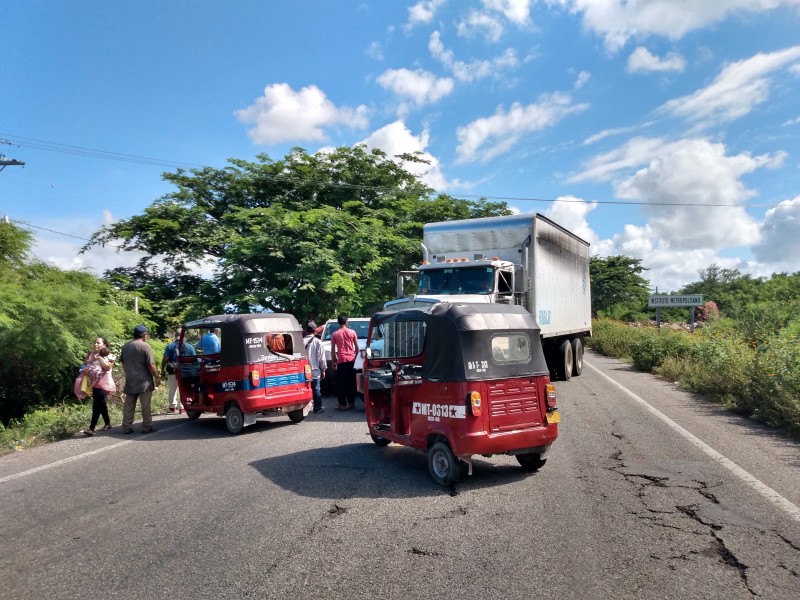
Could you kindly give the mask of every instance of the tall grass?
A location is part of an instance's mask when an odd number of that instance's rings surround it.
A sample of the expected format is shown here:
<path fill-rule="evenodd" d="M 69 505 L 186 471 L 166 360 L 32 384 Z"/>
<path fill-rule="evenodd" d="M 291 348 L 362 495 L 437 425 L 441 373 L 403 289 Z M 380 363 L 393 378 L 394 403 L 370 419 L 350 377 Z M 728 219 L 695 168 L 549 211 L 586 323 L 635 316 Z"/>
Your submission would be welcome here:
<path fill-rule="evenodd" d="M 630 363 L 639 370 L 654 373 L 676 383 L 683 388 L 696 392 L 735 411 L 772 426 L 796 434 L 800 434 L 800 346 L 796 331 L 785 330 L 775 335 L 749 340 L 730 320 L 722 320 L 709 324 L 693 333 L 665 328 L 637 327 L 608 319 L 598 319 L 593 322 L 594 337 L 586 341 L 589 346 L 603 353 Z"/>

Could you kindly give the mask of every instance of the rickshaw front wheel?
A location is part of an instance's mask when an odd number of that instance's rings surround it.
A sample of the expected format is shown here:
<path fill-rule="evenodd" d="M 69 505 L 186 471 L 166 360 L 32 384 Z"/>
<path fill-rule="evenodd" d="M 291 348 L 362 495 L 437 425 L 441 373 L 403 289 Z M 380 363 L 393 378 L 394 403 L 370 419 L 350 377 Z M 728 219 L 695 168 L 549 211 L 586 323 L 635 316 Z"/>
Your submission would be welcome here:
<path fill-rule="evenodd" d="M 305 416 L 303 413 L 303 409 L 299 409 L 293 411 L 287 412 L 288 416 L 292 423 L 298 423 L 304 420 Z"/>
<path fill-rule="evenodd" d="M 520 454 L 516 455 L 516 458 L 522 468 L 523 471 L 528 472 L 535 472 L 545 465 L 547 459 L 543 459 L 540 454 L 529 453 L 527 454 Z"/>
<path fill-rule="evenodd" d="M 427 454 L 429 471 L 434 481 L 438 484 L 445 487 L 449 486 L 457 482 L 462 473 L 462 468 L 461 461 L 454 456 L 450 448 L 446 443 L 439 441 L 432 445 Z"/>
<path fill-rule="evenodd" d="M 225 415 L 226 427 L 230 433 L 235 435 L 240 434 L 244 426 L 244 418 L 241 410 L 236 404 L 231 404 L 226 411 Z"/>
<path fill-rule="evenodd" d="M 201 411 L 197 410 L 187 410 L 186 413 L 188 417 L 190 420 L 194 420 L 198 419 L 201 415 Z"/>

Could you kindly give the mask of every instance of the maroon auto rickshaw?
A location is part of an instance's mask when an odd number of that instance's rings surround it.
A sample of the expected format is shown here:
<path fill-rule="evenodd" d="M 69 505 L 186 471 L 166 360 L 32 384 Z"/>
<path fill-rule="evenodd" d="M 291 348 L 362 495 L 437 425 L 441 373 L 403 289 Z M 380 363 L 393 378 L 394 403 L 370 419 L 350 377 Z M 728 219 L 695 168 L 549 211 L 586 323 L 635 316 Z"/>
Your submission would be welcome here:
<path fill-rule="evenodd" d="M 233 434 L 239 434 L 244 426 L 254 424 L 257 417 L 270 417 L 285 414 L 295 423 L 302 421 L 309 412 L 312 398 L 311 381 L 311 370 L 302 340 L 302 330 L 294 316 L 288 314 L 265 313 L 261 314 L 236 314 L 211 316 L 184 324 L 180 340 L 180 350 L 176 372 L 181 400 L 190 419 L 197 419 L 204 411 L 224 416 L 228 431 Z"/>
<path fill-rule="evenodd" d="M 541 344 L 539 327 L 533 317 L 522 307 L 513 305 L 439 303 L 431 307 L 379 312 L 371 320 L 370 345 L 366 350 L 362 384 L 364 388 L 367 424 L 373 441 L 382 446 L 394 442 L 427 452 L 427 461 L 431 476 L 439 485 L 450 486 L 467 470 L 472 474 L 472 455 L 513 454 L 525 471 L 536 471 L 545 464 L 547 452 L 558 434 L 559 413 L 557 409 L 555 388 L 551 383 Z"/>

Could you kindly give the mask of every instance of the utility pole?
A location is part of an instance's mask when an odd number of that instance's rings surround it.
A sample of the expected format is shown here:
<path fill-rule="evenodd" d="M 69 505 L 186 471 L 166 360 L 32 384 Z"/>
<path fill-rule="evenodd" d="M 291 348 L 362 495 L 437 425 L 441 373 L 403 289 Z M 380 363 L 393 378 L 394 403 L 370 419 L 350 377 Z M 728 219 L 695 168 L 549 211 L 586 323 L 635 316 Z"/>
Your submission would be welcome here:
<path fill-rule="evenodd" d="M 9 159 L 4 155 L 0 153 L 0 173 L 7 166 L 24 166 L 25 164 L 24 162 L 14 159 Z"/>

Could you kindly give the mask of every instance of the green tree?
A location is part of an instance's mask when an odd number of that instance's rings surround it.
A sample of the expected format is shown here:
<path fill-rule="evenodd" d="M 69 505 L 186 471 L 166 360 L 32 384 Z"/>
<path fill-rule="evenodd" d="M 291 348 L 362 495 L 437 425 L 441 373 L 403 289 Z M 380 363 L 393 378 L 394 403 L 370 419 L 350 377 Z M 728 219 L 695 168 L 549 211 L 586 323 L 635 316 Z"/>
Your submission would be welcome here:
<path fill-rule="evenodd" d="M 382 152 L 359 146 L 310 155 L 298 147 L 278 162 L 260 154 L 255 162 L 230 160 L 230 166 L 220 169 L 207 168 L 163 174 L 177 189 L 157 200 L 142 213 L 97 231 L 89 245 L 121 242 L 123 248 L 146 254 L 136 267 L 116 270 L 107 274 L 122 289 L 144 291 L 163 312 L 151 315 L 166 327 L 187 314 L 230 311 L 249 312 L 266 309 L 295 314 L 300 320 L 310 317 L 325 319 L 343 311 L 355 314 L 394 297 L 395 273 L 419 260 L 423 223 L 510 213 L 505 203 L 463 200 L 436 194 L 403 165 L 424 162 L 416 155 L 403 155 L 394 160 Z M 204 278 L 196 275 L 202 267 L 208 272 Z"/>
<path fill-rule="evenodd" d="M 592 296 L 592 311 L 595 316 L 606 316 L 621 318 L 639 313 L 646 309 L 647 299 L 649 292 L 649 282 L 640 275 L 646 270 L 641 264 L 641 260 L 621 255 L 605 257 L 590 257 L 591 292 Z"/>
<path fill-rule="evenodd" d="M 39 262 L 25 262 L 33 238 L 28 232 L 8 223 L 0 223 L 0 243 L 2 250 L 0 257 L 0 420 L 6 425 L 11 418 L 19 418 L 33 407 L 48 406 L 72 397 L 72 385 L 84 356 L 96 336 L 104 336 L 117 345 L 128 336 L 139 317 L 130 309 L 132 298 L 87 272 L 63 271 Z"/>

